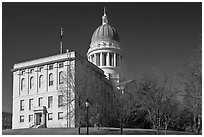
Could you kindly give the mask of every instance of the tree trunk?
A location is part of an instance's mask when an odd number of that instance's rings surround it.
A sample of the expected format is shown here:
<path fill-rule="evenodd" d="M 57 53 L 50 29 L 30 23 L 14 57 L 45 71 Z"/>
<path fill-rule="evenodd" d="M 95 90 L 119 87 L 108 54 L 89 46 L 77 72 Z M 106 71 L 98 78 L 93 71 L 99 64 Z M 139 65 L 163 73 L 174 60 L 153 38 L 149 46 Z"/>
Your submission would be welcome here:
<path fill-rule="evenodd" d="M 157 135 L 159 135 L 160 125 L 160 118 L 159 111 L 158 109 L 157 120 Z"/>
<path fill-rule="evenodd" d="M 168 125 L 169 121 L 168 116 L 165 116 L 165 135 L 167 135 Z"/>
<path fill-rule="evenodd" d="M 120 128 L 121 134 L 122 136 L 123 133 L 123 122 L 121 118 Z"/>
<path fill-rule="evenodd" d="M 78 128 L 78 134 L 80 134 L 80 125 Z"/>

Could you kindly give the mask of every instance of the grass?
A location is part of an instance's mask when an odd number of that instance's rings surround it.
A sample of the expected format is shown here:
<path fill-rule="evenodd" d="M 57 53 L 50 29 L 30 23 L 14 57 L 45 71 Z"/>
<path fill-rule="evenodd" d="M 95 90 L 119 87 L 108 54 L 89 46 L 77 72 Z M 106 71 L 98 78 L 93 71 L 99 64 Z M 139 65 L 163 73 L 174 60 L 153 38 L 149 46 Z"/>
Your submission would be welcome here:
<path fill-rule="evenodd" d="M 39 129 L 32 128 L 28 128 L 26 129 L 11 129 L 3 130 L 2 133 L 4 135 L 78 135 L 78 128 L 68 128 L 70 129 L 64 128 L 37 128 Z M 120 135 L 120 129 L 118 128 L 109 128 L 103 127 L 98 130 L 98 129 L 94 127 L 90 127 L 89 129 L 89 133 L 92 135 Z M 156 135 L 156 131 L 151 129 L 141 129 L 125 128 L 124 131 L 124 135 Z M 192 135 L 196 133 L 188 132 L 172 131 L 168 131 L 167 134 L 170 135 Z M 81 128 L 81 135 L 86 135 L 86 128 L 84 127 L 85 128 Z M 164 135 L 164 131 L 160 131 L 160 135 Z"/>

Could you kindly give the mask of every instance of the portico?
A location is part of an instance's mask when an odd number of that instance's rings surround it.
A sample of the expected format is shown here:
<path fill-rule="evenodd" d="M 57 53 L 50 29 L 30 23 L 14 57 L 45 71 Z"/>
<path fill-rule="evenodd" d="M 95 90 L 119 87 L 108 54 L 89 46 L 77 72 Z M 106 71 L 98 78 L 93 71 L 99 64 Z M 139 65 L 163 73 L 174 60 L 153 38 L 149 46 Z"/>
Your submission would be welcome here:
<path fill-rule="evenodd" d="M 47 110 L 45 106 L 41 106 L 43 107 L 35 107 L 34 110 L 34 126 L 41 126 L 45 128 L 47 127 L 46 124 L 46 118 Z"/>

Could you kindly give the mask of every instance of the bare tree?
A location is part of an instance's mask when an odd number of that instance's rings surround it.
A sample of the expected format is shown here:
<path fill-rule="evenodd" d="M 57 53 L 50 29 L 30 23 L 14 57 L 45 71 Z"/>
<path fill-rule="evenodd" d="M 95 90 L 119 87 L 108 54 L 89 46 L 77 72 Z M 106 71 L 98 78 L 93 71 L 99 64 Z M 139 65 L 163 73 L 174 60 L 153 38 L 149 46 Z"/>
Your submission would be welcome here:
<path fill-rule="evenodd" d="M 199 135 L 199 131 L 203 128 L 201 128 L 202 112 L 202 51 L 200 47 L 199 47 L 196 55 L 191 59 L 185 62 L 184 67 L 184 71 L 182 74 L 183 81 L 184 87 L 184 106 L 193 112 L 194 116 L 194 126 L 193 124 L 194 131 L 196 131 Z"/>
<path fill-rule="evenodd" d="M 120 83 L 118 87 L 119 91 L 119 95 L 118 93 L 117 97 L 119 101 L 116 105 L 117 110 L 116 112 L 116 116 L 120 122 L 120 126 L 121 134 L 123 134 L 123 127 L 127 124 L 128 120 L 128 118 L 131 114 L 131 112 L 133 112 L 136 108 L 135 109 L 135 104 L 138 104 L 134 102 L 136 101 L 135 98 L 134 93 L 136 90 L 137 86 L 135 81 L 131 80 L 129 81 L 125 81 Z M 132 84 L 133 84 L 131 88 L 127 85 L 132 82 Z"/>
<path fill-rule="evenodd" d="M 149 116 L 149 120 L 152 122 L 154 130 L 156 127 L 157 129 L 157 134 L 159 134 L 160 127 L 161 125 L 161 121 L 165 121 L 165 126 L 167 131 L 168 123 L 169 123 L 167 119 L 169 119 L 169 111 L 171 107 L 171 103 L 179 91 L 172 88 L 171 80 L 166 76 L 165 76 L 162 78 L 158 76 L 157 76 L 153 73 L 148 73 L 150 74 L 145 74 L 141 80 L 139 90 L 135 96 L 140 99 L 141 106 L 148 111 Z M 161 120 L 164 118 L 167 120 Z M 162 116 L 162 115 L 166 115 L 163 117 Z"/>
<path fill-rule="evenodd" d="M 76 125 L 77 123 L 78 127 L 78 133 L 80 134 L 81 119 L 85 119 L 85 103 L 86 97 L 85 92 L 81 91 L 84 89 L 85 85 L 85 84 L 82 79 L 84 79 L 82 74 L 79 74 L 77 73 L 84 73 L 83 68 L 81 72 L 76 71 L 74 63 L 71 63 L 65 67 L 64 70 L 59 73 L 59 88 L 58 92 L 60 96 L 61 94 L 63 98 L 62 103 L 63 106 L 66 110 L 66 115 L 64 115 L 64 119 L 68 120 L 67 121 L 67 127 L 71 127 Z M 74 125 L 71 125 L 71 123 L 74 123 Z M 80 75 L 82 76 L 80 77 L 79 75 Z"/>

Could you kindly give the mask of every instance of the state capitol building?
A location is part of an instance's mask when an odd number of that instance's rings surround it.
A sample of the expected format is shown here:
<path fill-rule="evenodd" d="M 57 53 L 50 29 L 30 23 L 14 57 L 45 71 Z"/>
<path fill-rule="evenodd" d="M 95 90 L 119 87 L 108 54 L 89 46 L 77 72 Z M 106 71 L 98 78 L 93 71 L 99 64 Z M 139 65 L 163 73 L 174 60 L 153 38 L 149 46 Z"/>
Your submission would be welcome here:
<path fill-rule="evenodd" d="M 89 108 L 90 110 L 89 123 L 92 127 L 100 119 L 102 126 L 111 126 L 114 122 L 115 118 L 117 114 L 116 105 L 118 105 L 120 93 L 117 87 L 124 79 L 123 72 L 123 54 L 120 46 L 119 35 L 113 27 L 109 25 L 107 16 L 104 9 L 104 14 L 102 17 L 102 24 L 95 31 L 92 36 L 89 50 L 87 52 L 87 59 L 73 51 L 67 51 L 64 53 L 19 63 L 15 64 L 12 69 L 13 75 L 13 115 L 12 128 L 15 129 L 21 128 L 58 127 L 76 127 L 85 125 L 86 117 L 86 108 L 85 103 L 88 98 L 89 102 Z"/>

